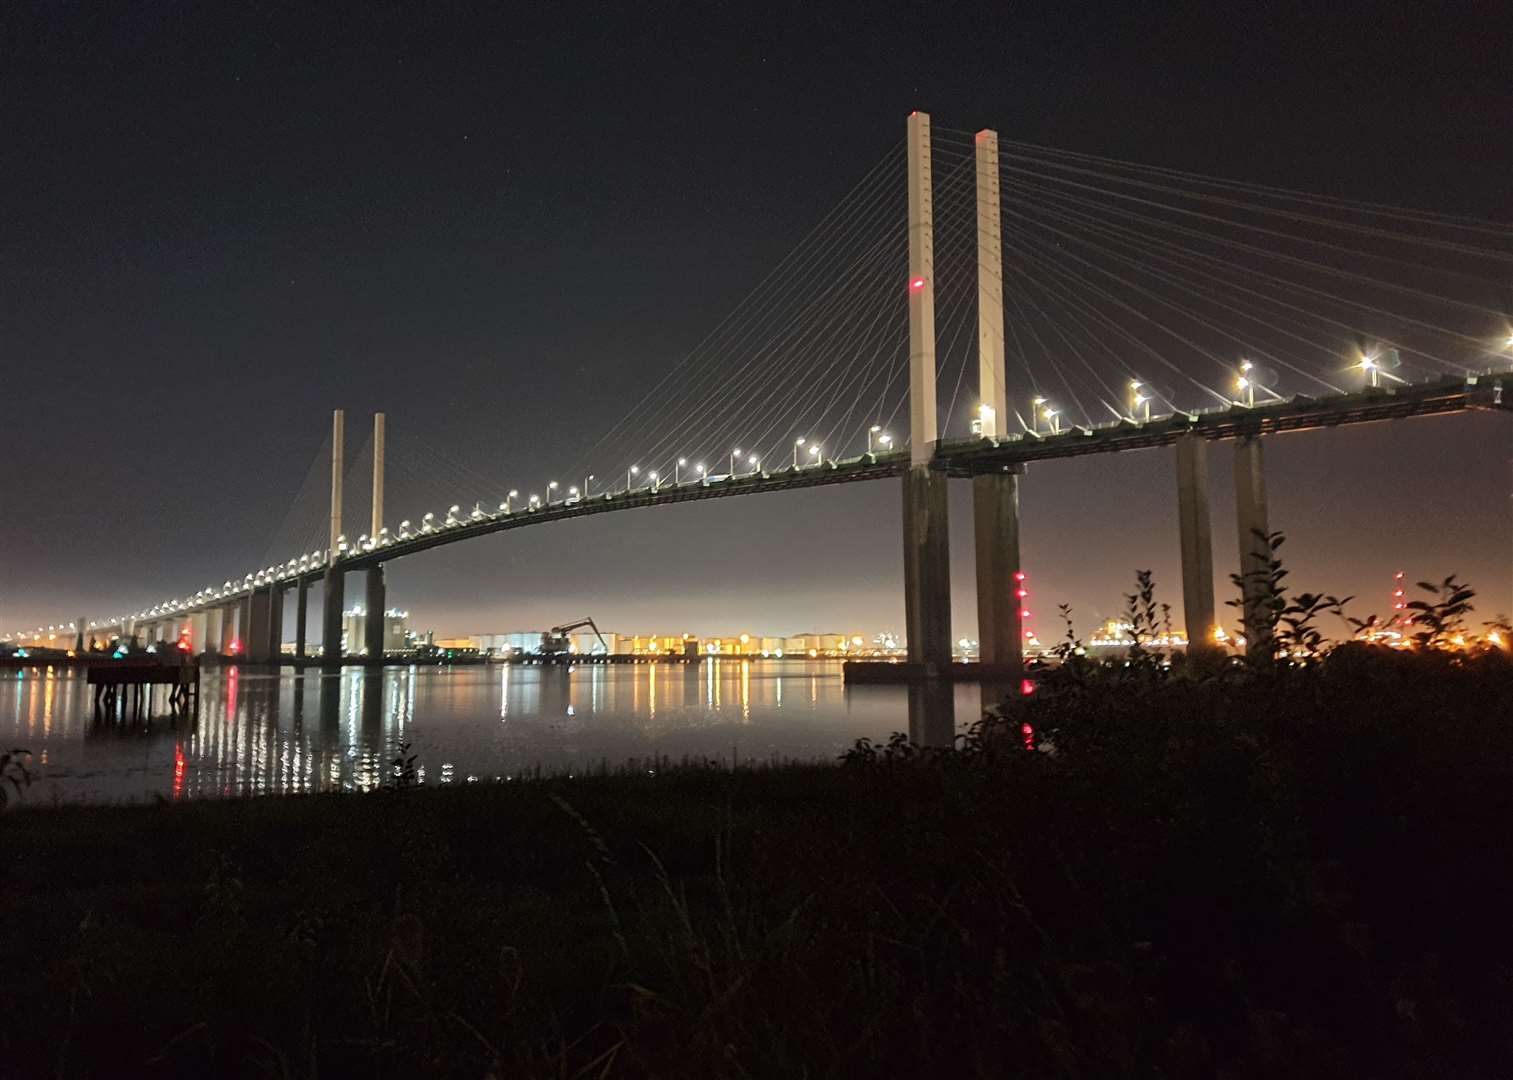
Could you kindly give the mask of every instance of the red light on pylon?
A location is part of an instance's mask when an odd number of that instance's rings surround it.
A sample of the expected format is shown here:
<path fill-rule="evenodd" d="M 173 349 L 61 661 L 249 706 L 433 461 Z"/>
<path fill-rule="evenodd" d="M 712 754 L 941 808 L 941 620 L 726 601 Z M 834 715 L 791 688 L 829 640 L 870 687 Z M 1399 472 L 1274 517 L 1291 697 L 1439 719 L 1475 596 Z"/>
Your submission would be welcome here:
<path fill-rule="evenodd" d="M 235 655 L 241 651 L 241 646 L 239 640 L 233 639 L 228 646 L 228 652 Z"/>
<path fill-rule="evenodd" d="M 1036 686 L 1033 680 L 1027 678 L 1021 680 L 1020 690 L 1021 694 L 1025 696 L 1033 694 L 1036 690 Z"/>
<path fill-rule="evenodd" d="M 1022 599 L 1028 596 L 1028 592 L 1026 589 L 1021 588 L 1015 591 L 1017 596 Z"/>
<path fill-rule="evenodd" d="M 1020 612 L 1020 617 L 1026 619 L 1031 617 L 1031 612 L 1027 609 L 1022 609 Z"/>
<path fill-rule="evenodd" d="M 1014 573 L 1013 577 L 1016 582 L 1023 582 L 1026 578 L 1026 574 L 1022 570 Z"/>
<path fill-rule="evenodd" d="M 910 280 L 910 289 L 914 292 L 920 292 L 925 288 L 926 280 L 922 277 L 918 277 Z"/>

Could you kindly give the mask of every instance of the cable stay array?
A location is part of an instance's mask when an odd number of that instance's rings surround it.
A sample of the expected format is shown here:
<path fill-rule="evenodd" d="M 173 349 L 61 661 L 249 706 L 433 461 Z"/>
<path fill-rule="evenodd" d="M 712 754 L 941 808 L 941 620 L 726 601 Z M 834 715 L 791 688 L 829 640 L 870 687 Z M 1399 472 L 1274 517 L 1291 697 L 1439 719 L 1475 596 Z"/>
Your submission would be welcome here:
<path fill-rule="evenodd" d="M 1513 227 L 1485 220 L 1301 192 L 1001 139 L 999 160 L 1004 256 L 1005 333 L 1011 391 L 1025 430 L 1045 429 L 1047 412 L 1080 417 L 1083 424 L 1261 402 L 1303 394 L 1317 396 L 1506 368 L 1513 353 L 1513 330 L 1504 290 L 1513 257 Z M 972 133 L 935 129 L 937 160 L 966 159 L 973 153 Z"/>
<path fill-rule="evenodd" d="M 1068 430 L 1403 385 L 1508 368 L 1513 362 L 1513 225 L 1468 216 L 1368 202 L 1001 139 L 997 156 L 1002 240 L 1003 350 L 1009 407 L 998 438 L 1033 438 Z M 508 475 L 403 426 L 386 451 L 385 537 L 369 537 L 371 441 L 345 459 L 343 517 L 352 552 L 522 509 L 733 478 L 748 479 L 900 450 L 909 443 L 909 277 L 906 147 L 902 141 L 883 154 L 726 317 L 682 356 L 669 357 L 638 401 L 588 445 L 559 446 L 562 469 L 553 476 Z M 975 135 L 935 126 L 932 133 L 933 262 L 938 428 L 943 441 L 978 438 L 978 224 Z M 329 544 L 329 439 L 317 454 L 249 581 L 322 564 Z"/>
<path fill-rule="evenodd" d="M 1505 367 L 1513 353 L 1513 325 L 1497 298 L 1513 262 L 1513 228 L 1497 222 L 1305 192 L 1000 139 L 1004 351 L 1009 398 L 1008 437 L 1281 400 L 1296 395 L 1321 396 Z M 903 143 L 886 152 L 737 306 L 684 355 L 669 360 L 640 399 L 587 447 L 564 447 L 558 477 L 500 476 L 413 433 L 390 445 L 387 500 L 393 529 L 410 531 L 532 505 L 805 467 L 908 445 L 908 207 Z M 934 128 L 932 155 L 938 425 L 942 439 L 970 439 L 979 413 L 976 165 L 973 133 Z M 305 551 L 322 545 L 326 521 L 315 469 L 299 496 Z M 347 522 L 367 521 L 364 503 L 347 508 Z"/>

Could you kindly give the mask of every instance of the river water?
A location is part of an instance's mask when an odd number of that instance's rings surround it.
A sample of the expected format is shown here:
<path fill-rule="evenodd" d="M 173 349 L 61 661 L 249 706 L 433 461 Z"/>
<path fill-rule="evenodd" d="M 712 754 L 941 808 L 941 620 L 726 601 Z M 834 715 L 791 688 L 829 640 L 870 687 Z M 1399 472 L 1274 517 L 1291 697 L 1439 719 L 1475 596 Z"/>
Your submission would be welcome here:
<path fill-rule="evenodd" d="M 934 741 L 980 716 L 979 688 L 962 684 L 926 699 L 899 686 L 844 686 L 839 662 L 795 660 L 709 660 L 701 664 L 594 665 L 571 668 L 515 665 L 347 669 L 339 673 L 230 667 L 205 669 L 197 718 L 172 720 L 161 687 L 150 723 L 94 719 L 93 695 L 80 668 L 38 666 L 0 671 L 0 748 L 30 751 L 33 779 L 21 795 L 24 803 L 117 802 L 373 789 L 405 741 L 425 784 L 502 779 L 536 771 L 567 772 L 639 762 L 650 769 L 660 759 L 715 758 L 725 761 L 832 759 L 859 738 L 882 739 L 897 731 L 933 732 Z"/>

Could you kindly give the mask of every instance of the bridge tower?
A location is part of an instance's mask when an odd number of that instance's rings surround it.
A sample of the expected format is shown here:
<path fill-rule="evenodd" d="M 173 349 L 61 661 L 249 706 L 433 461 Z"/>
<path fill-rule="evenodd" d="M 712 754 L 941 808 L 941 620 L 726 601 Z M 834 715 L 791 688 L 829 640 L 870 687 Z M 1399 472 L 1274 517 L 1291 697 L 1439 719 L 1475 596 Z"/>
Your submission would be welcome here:
<path fill-rule="evenodd" d="M 1019 465 L 972 478 L 979 657 L 983 664 L 1022 668 L 1023 653 L 1020 584 Z M 979 375 L 979 428 L 983 438 L 997 439 L 1007 414 L 1003 300 L 1003 264 L 997 132 L 985 129 L 975 135 Z"/>
<path fill-rule="evenodd" d="M 910 332 L 910 421 L 911 461 L 903 479 L 903 540 L 906 630 L 909 662 L 926 665 L 926 675 L 951 663 L 951 632 L 947 478 L 944 472 L 931 467 L 938 438 L 936 400 L 936 352 L 934 308 L 933 198 L 929 115 L 915 111 L 907 119 L 907 158 L 909 275 L 907 283 Z"/>
<path fill-rule="evenodd" d="M 386 588 L 383 564 L 368 567 L 366 574 L 365 600 L 367 611 L 365 622 L 364 646 L 369 662 L 382 661 L 384 649 L 384 612 L 386 608 Z M 383 520 L 385 451 L 385 413 L 375 412 L 373 420 L 372 451 L 372 498 L 370 535 L 376 547 Z"/>
<path fill-rule="evenodd" d="M 331 504 L 327 564 L 323 582 L 322 635 L 323 660 L 327 663 L 339 663 L 342 655 L 342 618 L 344 603 L 344 572 L 339 563 L 339 539 L 342 534 L 342 478 L 344 447 L 344 412 L 340 408 L 333 411 L 332 430 L 332 451 Z"/>

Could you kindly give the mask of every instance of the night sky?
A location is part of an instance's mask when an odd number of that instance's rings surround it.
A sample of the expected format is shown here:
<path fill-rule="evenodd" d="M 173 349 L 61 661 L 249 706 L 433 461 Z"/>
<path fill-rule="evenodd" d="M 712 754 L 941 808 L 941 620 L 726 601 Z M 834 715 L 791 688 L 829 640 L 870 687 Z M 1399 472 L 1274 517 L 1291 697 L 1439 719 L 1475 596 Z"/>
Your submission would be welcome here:
<path fill-rule="evenodd" d="M 370 412 L 520 489 L 538 489 L 619 418 L 655 374 L 694 345 L 892 145 L 915 108 L 945 126 L 1228 177 L 1497 220 L 1513 218 L 1513 97 L 1506 9 L 1487 5 L 1197 5 L 1165 14 L 1147 5 L 698 6 L 15 4 L 0 12 L 0 431 L 0 630 L 134 609 L 259 567 L 326 436 L 332 407 L 348 409 L 349 453 L 361 445 Z M 879 630 L 902 625 L 898 487 L 891 482 L 603 516 L 461 544 L 390 566 L 390 600 L 443 634 L 535 628 L 586 614 L 617 632 Z M 1418 578 L 1456 572 L 1483 590 L 1482 614 L 1510 610 L 1512 417 L 1477 415 L 1277 438 L 1268 445 L 1273 527 L 1284 530 L 1297 584 L 1360 597 L 1355 612 L 1385 611 L 1393 570 Z M 1162 596 L 1180 608 L 1170 451 L 1034 466 L 1024 484 L 1025 557 L 1043 635 L 1056 602 L 1071 602 L 1083 629 L 1117 609 L 1137 567 L 1154 568 Z M 955 485 L 956 633 L 972 635 L 970 523 L 964 485 Z M 1235 561 L 1227 447 L 1213 452 L 1216 571 L 1222 584 Z"/>

